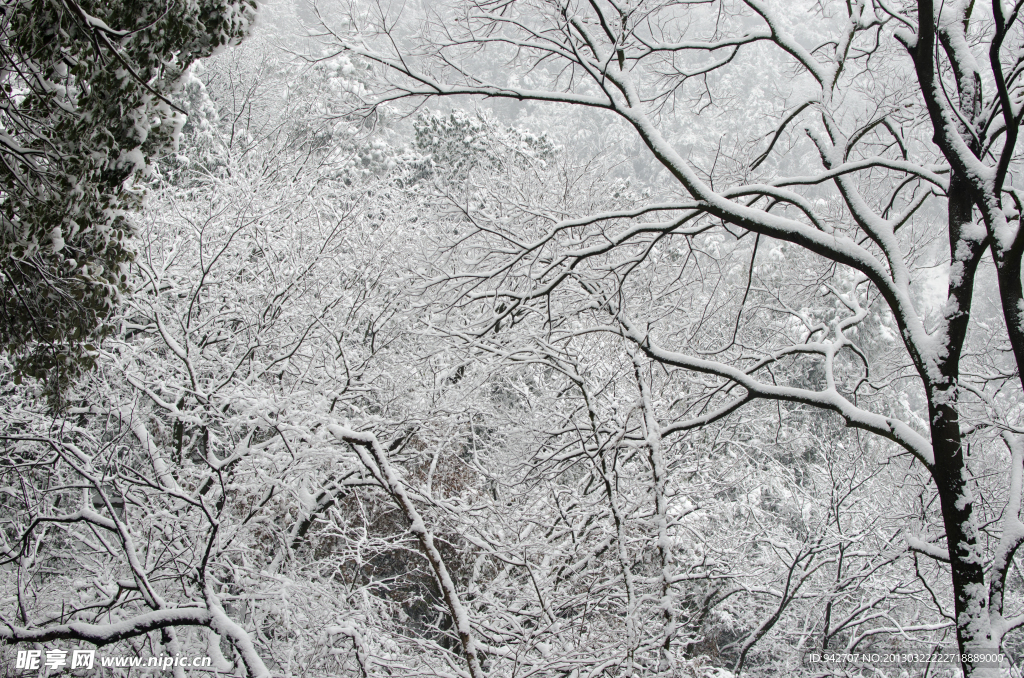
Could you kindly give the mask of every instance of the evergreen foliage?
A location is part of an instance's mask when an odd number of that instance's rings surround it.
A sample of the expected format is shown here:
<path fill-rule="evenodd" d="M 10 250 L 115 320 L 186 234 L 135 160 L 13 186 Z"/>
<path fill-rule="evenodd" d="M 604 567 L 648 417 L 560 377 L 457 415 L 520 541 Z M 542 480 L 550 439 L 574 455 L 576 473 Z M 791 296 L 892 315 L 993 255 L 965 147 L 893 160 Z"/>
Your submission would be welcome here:
<path fill-rule="evenodd" d="M 112 331 L 108 319 L 128 287 L 127 264 L 132 260 L 131 227 L 125 215 L 141 206 L 142 192 L 133 179 L 152 172 L 154 158 L 174 148 L 185 117 L 171 101 L 189 64 L 243 38 L 256 14 L 254 0 L 167 0 L 163 2 L 134 2 L 127 0 L 16 0 L 0 8 L 0 291 L 0 345 L 15 358 L 19 374 L 46 379 L 50 392 L 57 395 L 75 373 L 94 364 L 98 342 Z"/>

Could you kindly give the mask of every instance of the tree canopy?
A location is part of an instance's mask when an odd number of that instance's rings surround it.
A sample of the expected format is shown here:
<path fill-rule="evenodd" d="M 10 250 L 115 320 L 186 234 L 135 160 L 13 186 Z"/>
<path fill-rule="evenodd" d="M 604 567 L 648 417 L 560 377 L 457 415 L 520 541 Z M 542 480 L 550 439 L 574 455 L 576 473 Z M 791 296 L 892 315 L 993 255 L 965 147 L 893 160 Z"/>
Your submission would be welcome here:
<path fill-rule="evenodd" d="M 142 190 L 132 180 L 148 172 L 157 157 L 175 148 L 184 117 L 171 99 L 185 70 L 195 61 L 241 39 L 248 30 L 256 4 L 250 0 L 211 0 L 161 3 L 58 0 L 16 0 L 0 9 L 0 276 L 0 344 L 16 358 L 19 371 L 48 380 L 57 391 L 82 367 L 94 366 L 98 343 L 111 331 L 111 317 L 128 286 L 132 228 L 126 214 L 140 206 Z"/>
<path fill-rule="evenodd" d="M 597 676 L 878 675 L 1003 675 L 1024 646 L 1024 578 L 1018 565 L 1024 461 L 1020 155 L 1024 34 L 1019 3 L 679 1 L 456 0 L 419 7 L 369 2 L 267 5 L 270 21 L 238 47 L 202 61 L 146 103 L 163 116 L 139 143 L 148 194 L 145 210 L 117 212 L 126 233 L 121 303 L 107 312 L 106 340 L 90 348 L 94 369 L 70 383 L 60 409 L 2 365 L 1 561 L 0 638 L 11 644 L 106 645 L 139 656 L 206 654 L 221 672 L 269 675 Z M 172 105 L 187 113 L 175 155 L 144 146 L 181 122 Z M 866 656 L 947 656 L 884 666 Z M 157 80 L 123 79 L 143 99 Z M 117 195 L 138 197 L 123 168 Z M 27 186 L 46 172 L 20 163 Z"/>

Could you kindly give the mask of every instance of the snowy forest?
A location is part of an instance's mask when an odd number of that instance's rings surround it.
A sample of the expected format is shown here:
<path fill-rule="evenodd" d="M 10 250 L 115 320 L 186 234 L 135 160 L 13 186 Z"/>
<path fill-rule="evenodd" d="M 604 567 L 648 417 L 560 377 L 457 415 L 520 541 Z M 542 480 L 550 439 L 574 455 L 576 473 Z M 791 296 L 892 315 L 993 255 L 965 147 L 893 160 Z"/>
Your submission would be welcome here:
<path fill-rule="evenodd" d="M 154 676 L 142 668 L 28 666 L 19 657 L 84 648 L 131 657 L 205 656 L 211 666 L 162 671 L 184 677 L 731 678 L 742 676 L 1019 676 L 1024 646 L 1024 514 L 1024 229 L 1024 155 L 1015 148 L 1024 117 L 1024 0 L 0 0 L 0 676 Z"/>

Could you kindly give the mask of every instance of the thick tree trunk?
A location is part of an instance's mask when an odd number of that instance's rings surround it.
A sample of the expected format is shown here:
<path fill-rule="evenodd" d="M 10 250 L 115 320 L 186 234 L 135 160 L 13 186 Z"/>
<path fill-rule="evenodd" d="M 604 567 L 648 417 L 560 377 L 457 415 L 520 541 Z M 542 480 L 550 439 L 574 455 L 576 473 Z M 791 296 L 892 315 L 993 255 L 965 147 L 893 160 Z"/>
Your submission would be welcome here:
<path fill-rule="evenodd" d="M 984 566 L 986 559 L 981 551 L 973 515 L 973 500 L 969 484 L 958 411 L 959 362 L 967 333 L 977 266 L 985 247 L 984 240 L 973 237 L 973 198 L 969 184 L 955 170 L 951 177 L 947 202 L 951 265 L 944 325 L 935 336 L 945 329 L 945 341 L 937 356 L 937 373 L 923 375 L 928 386 L 929 417 L 934 458 L 932 474 L 940 501 L 950 561 L 958 644 L 961 654 L 995 652 Z M 988 667 L 964 661 L 964 676 L 982 676 L 988 673 Z"/>
<path fill-rule="evenodd" d="M 950 559 L 958 643 L 961 654 L 995 652 L 990 619 L 983 555 L 980 550 L 973 515 L 973 502 L 966 478 L 966 469 L 955 401 L 931 405 L 930 410 L 935 464 L 933 475 L 939 496 Z M 986 676 L 985 667 L 964 663 L 964 676 Z M 952 395 L 946 391 L 934 393 L 932 402 L 948 399 Z"/>

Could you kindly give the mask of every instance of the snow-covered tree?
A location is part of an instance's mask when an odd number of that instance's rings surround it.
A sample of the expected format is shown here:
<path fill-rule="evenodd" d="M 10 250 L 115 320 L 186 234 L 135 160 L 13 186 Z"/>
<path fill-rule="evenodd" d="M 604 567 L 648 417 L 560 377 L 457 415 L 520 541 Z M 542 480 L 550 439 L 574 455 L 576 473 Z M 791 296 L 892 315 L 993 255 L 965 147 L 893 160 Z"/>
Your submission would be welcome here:
<path fill-rule="evenodd" d="M 1007 318 L 1005 242 L 1016 242 L 1016 211 L 989 214 L 985 190 L 1013 204 L 1016 61 L 1016 14 L 946 6 L 923 29 L 908 4 L 552 1 L 438 3 L 383 15 L 380 4 L 263 6 L 271 26 L 230 50 L 148 84 L 179 103 L 187 123 L 169 109 L 138 146 L 148 171 L 146 209 L 114 214 L 134 236 L 121 302 L 103 343 L 87 349 L 95 368 L 66 387 L 57 410 L 39 383 L 15 383 L 16 363 L 0 363 L 0 639 L 7 644 L 107 645 L 112 653 L 210 655 L 218 671 L 252 675 L 625 676 L 821 675 L 804 652 L 1020 648 L 1024 584 L 1013 558 L 1020 533 L 1020 380 Z M 403 100 L 473 95 L 495 105 L 466 112 L 466 98 L 409 110 Z M 92 47 L 126 60 L 135 36 Z M 320 21 L 311 39 L 286 35 L 290 25 Z M 932 82 L 919 44 L 933 39 Z M 957 156 L 956 137 L 979 153 Z"/>
<path fill-rule="evenodd" d="M 376 61 L 382 84 L 362 101 L 371 110 L 403 100 L 467 95 L 585 108 L 616 117 L 633 129 L 662 171 L 658 197 L 613 209 L 559 211 L 493 190 L 467 201 L 465 221 L 471 230 L 454 257 L 434 269 L 435 282 L 455 288 L 470 319 L 458 332 L 481 343 L 512 322 L 532 324 L 534 334 L 556 344 L 580 333 L 603 333 L 623 339 L 654 368 L 680 377 L 675 393 L 646 409 L 647 446 L 773 402 L 782 420 L 804 407 L 833 413 L 851 427 L 894 443 L 893 460 L 907 454 L 932 478 L 920 535 L 909 529 L 901 536 L 913 551 L 948 564 L 952 611 L 959 648 L 963 653 L 995 651 L 1024 619 L 1007 598 L 1007 577 L 1024 532 L 1019 516 L 1023 452 L 1019 415 L 1024 332 L 1017 138 L 1020 122 L 1021 5 L 866 1 L 844 3 L 543 1 L 464 2 L 436 7 L 421 21 L 389 9 L 351 10 L 339 22 L 321 13 L 339 54 Z M 994 675 L 996 667 L 966 661 L 967 676 Z M 892 402 L 892 384 L 908 384 L 906 404 Z M 606 444 L 595 429 L 588 439 L 598 450 Z"/>
<path fill-rule="evenodd" d="M 211 0 L 159 3 L 62 0 L 14 0 L 0 9 L 0 263 L 0 344 L 15 360 L 19 373 L 48 380 L 52 393 L 58 393 L 82 367 L 94 365 L 98 344 L 112 330 L 109 321 L 127 287 L 132 231 L 127 213 L 139 207 L 143 191 L 134 178 L 149 172 L 155 159 L 175 146 L 185 117 L 173 101 L 182 73 L 195 61 L 244 38 L 256 13 L 252 0 Z"/>

